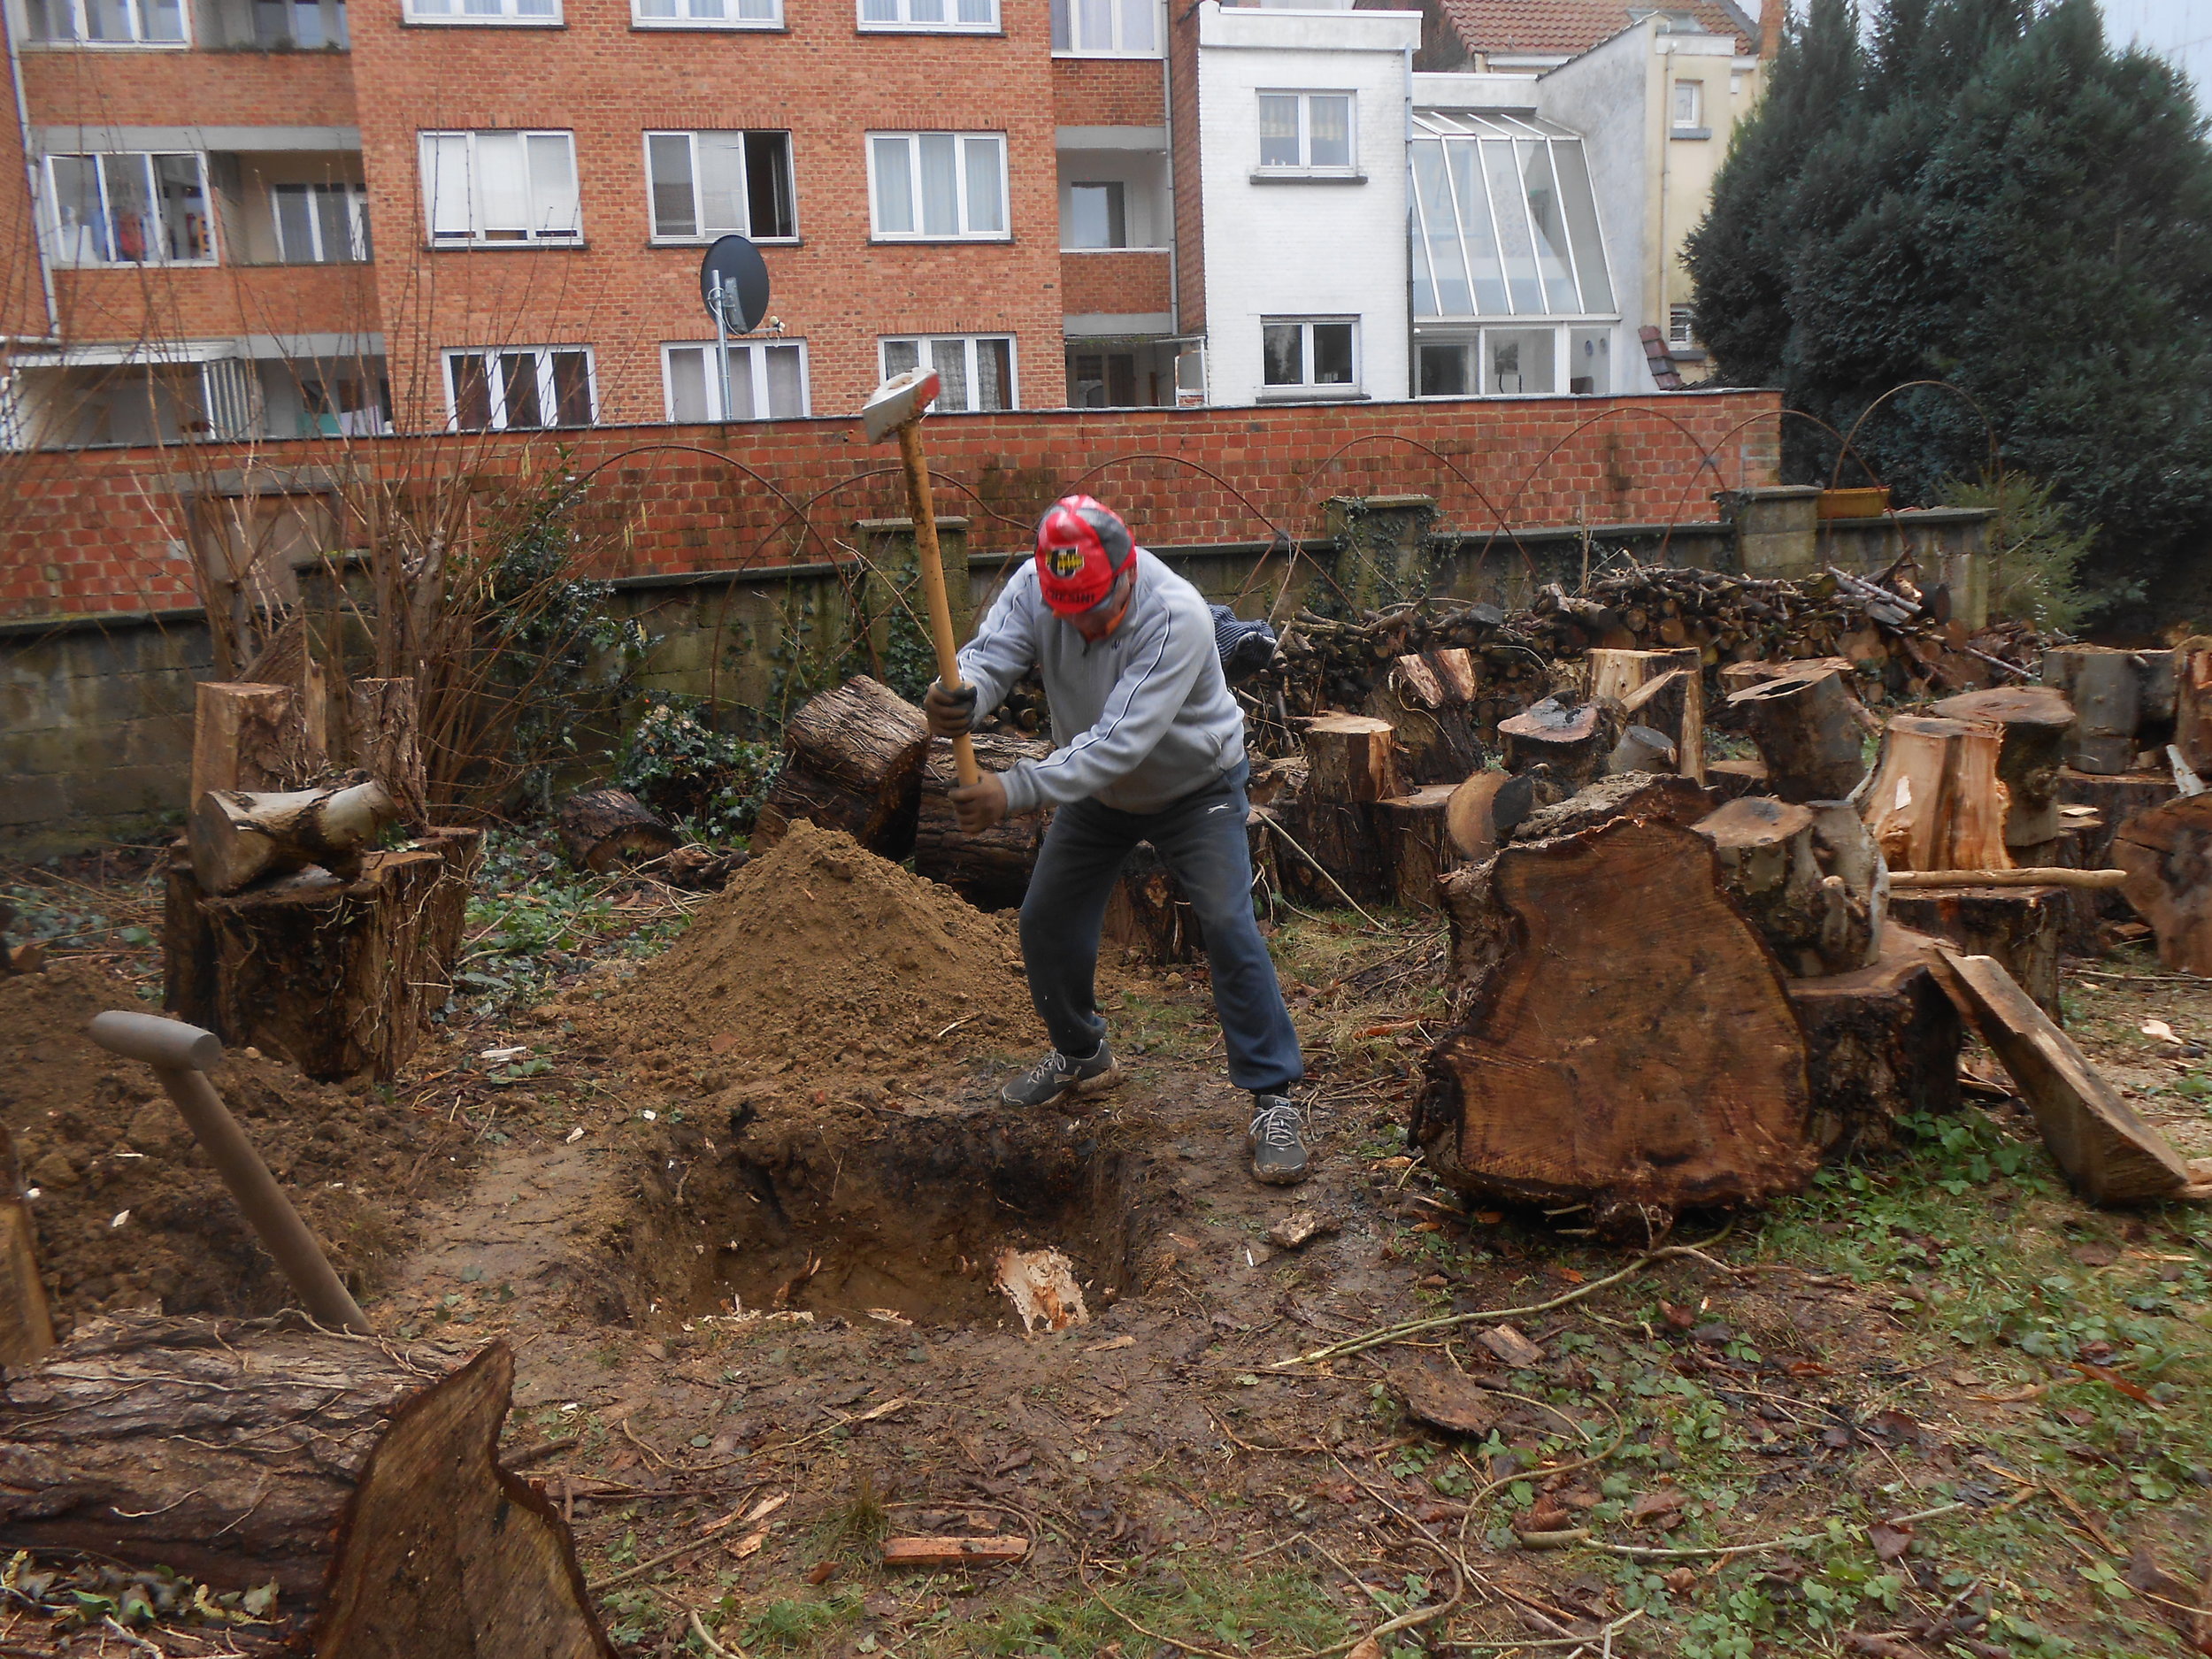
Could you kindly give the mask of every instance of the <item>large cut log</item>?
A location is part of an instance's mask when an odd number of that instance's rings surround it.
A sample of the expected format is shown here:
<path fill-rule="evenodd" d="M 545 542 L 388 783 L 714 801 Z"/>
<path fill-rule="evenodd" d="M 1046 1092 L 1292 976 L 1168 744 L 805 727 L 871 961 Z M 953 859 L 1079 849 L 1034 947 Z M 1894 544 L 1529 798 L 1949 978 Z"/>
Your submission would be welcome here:
<path fill-rule="evenodd" d="M 1997 772 L 2003 733 L 1995 726 L 1922 717 L 1897 717 L 1889 724 L 1878 771 L 1863 799 L 1863 814 L 1890 867 L 1900 870 L 2007 869 L 2014 864 L 2004 845 L 2005 792 Z"/>
<path fill-rule="evenodd" d="M 952 749 L 949 740 L 933 739 L 922 774 L 913 856 L 917 873 L 952 887 L 981 910 L 995 910 L 1018 907 L 1026 891 L 1039 850 L 1052 818 L 1051 809 L 1004 819 L 979 835 L 960 832 L 949 793 L 958 782 Z M 1004 772 L 1021 760 L 1041 760 L 1052 752 L 1049 741 L 1021 735 L 981 732 L 972 738 L 978 765 L 985 772 Z"/>
<path fill-rule="evenodd" d="M 1115 887 L 1110 891 L 1102 928 L 1102 939 L 1141 960 L 1158 964 L 1185 964 L 1198 960 L 1202 953 L 1202 935 L 1194 910 L 1164 859 L 1149 842 L 1139 842 L 1128 854 Z"/>
<path fill-rule="evenodd" d="M 2076 716 L 2061 694 L 2050 687 L 2022 686 L 1966 693 L 1935 703 L 1933 712 L 1939 718 L 1996 724 L 2003 733 L 1997 772 L 2008 793 L 2004 833 L 2007 847 L 2016 849 L 2037 845 L 2053 839 L 2059 831 L 2059 776 L 2070 746 Z"/>
<path fill-rule="evenodd" d="M 2129 873 L 2122 893 L 2154 931 L 2161 962 L 2166 966 L 2198 975 L 2212 976 L 2212 792 L 2175 798 L 2134 815 L 2120 828 L 2113 847 L 2117 864 Z"/>
<path fill-rule="evenodd" d="M 200 796 L 193 807 L 188 834 L 195 875 L 204 892 L 231 895 L 265 879 L 285 875 L 315 865 L 344 880 L 358 875 L 366 851 L 384 826 L 396 820 L 396 805 L 380 785 L 373 781 L 339 789 L 321 789 L 278 794 L 217 791 Z"/>
<path fill-rule="evenodd" d="M 1540 764 L 1548 764 L 1559 780 L 1577 788 L 1600 776 L 1620 733 L 1620 720 L 1610 705 L 1593 700 L 1573 705 L 1550 695 L 1523 712 L 1498 723 L 1505 770 L 1517 774 Z"/>
<path fill-rule="evenodd" d="M 1717 801 L 1722 802 L 1750 795 L 1764 795 L 1770 793 L 1764 761 L 1754 758 L 1742 760 L 1722 760 L 1708 763 L 1705 781 L 1708 788 Z"/>
<path fill-rule="evenodd" d="M 1471 968 L 1463 1018 L 1428 1056 L 1412 1129 L 1432 1172 L 1462 1189 L 1554 1205 L 1589 1203 L 1600 1231 L 1621 1237 L 1659 1233 L 1686 1207 L 1755 1202 L 1802 1187 L 1818 1161 L 1810 1133 L 1805 1041 L 1770 952 L 1724 894 L 1714 847 L 1693 830 L 1663 820 L 1622 818 L 1571 836 L 1508 846 L 1491 860 L 1447 879 L 1458 963 Z"/>
<path fill-rule="evenodd" d="M 2174 727 L 2172 740 L 2186 764 L 2201 776 L 2212 777 L 2212 638 L 2199 636 L 2182 641 L 2170 653 Z"/>
<path fill-rule="evenodd" d="M 1364 712 L 1390 723 L 1402 758 L 1401 787 L 1459 782 L 1484 764 L 1473 707 L 1482 686 L 1468 650 L 1455 648 L 1399 657 L 1371 695 Z"/>
<path fill-rule="evenodd" d="M 1489 770 L 1471 775 L 1455 790 L 1447 809 L 1447 830 L 1463 861 L 1479 861 L 1494 853 L 1532 812 L 1565 799 L 1573 791 L 1555 780 L 1548 765 L 1539 765 L 1519 774 Z"/>
<path fill-rule="evenodd" d="M 1841 799 L 1850 795 L 1866 775 L 1863 752 L 1866 717 L 1843 672 L 1827 663 L 1816 663 L 1756 682 L 1732 695 L 1727 704 L 1755 743 L 1764 764 L 1769 792 L 1792 803 Z"/>
<path fill-rule="evenodd" d="M 128 1317 L 91 1323 L 29 1370 L 10 1371 L 0 1391 L 0 1532 L 10 1547 L 88 1551 L 134 1569 L 175 1569 L 220 1589 L 277 1585 L 280 1608 L 304 1608 L 311 1616 L 311 1649 L 321 1659 L 450 1655 L 485 1659 L 611 1659 L 564 1522 L 544 1495 L 497 1462 L 497 1440 L 509 1408 L 513 1361 L 503 1341 L 469 1353 L 455 1344 L 391 1342 L 321 1332 L 296 1315 L 249 1322 Z"/>
<path fill-rule="evenodd" d="M 1805 1028 L 1815 1141 L 1830 1159 L 1891 1149 L 1896 1143 L 1896 1124 L 1909 1115 L 1955 1113 L 1962 1104 L 1957 1068 L 1964 1031 L 1959 1016 L 1934 975 L 1935 945 L 1893 919 L 1882 931 L 1880 952 L 1873 964 L 1849 972 L 1791 980 L 1786 989 Z"/>
<path fill-rule="evenodd" d="M 2103 774 L 2124 773 L 2133 766 L 2138 750 L 2137 733 L 2141 719 L 2146 665 L 2137 653 L 2111 648 L 2082 645 L 2047 649 L 2041 665 L 2042 684 L 2062 695 L 2078 716 L 2068 761 L 2076 771 Z"/>
<path fill-rule="evenodd" d="M 211 791 L 282 792 L 298 789 L 312 778 L 323 759 L 311 746 L 300 707 L 300 695 L 293 686 L 210 681 L 196 685 L 194 742 L 188 799 L 196 803 Z"/>
<path fill-rule="evenodd" d="M 2171 1197 L 2190 1183 L 2188 1169 L 2162 1135 L 2143 1121 L 1993 959 L 1945 951 L 1939 956 L 1938 975 L 1962 1013 L 1999 1056 L 2027 1101 L 2053 1158 L 2081 1194 L 2100 1204 L 2147 1202 Z"/>
<path fill-rule="evenodd" d="M 411 677 L 356 680 L 348 687 L 348 735 L 351 764 L 385 788 L 396 805 L 399 821 L 417 834 L 429 826 L 426 764 L 421 744 L 417 682 Z"/>
<path fill-rule="evenodd" d="M 1662 733 L 1675 745 L 1679 772 L 1701 783 L 1705 778 L 1703 674 L 1701 651 L 1694 646 L 1653 651 L 1594 649 L 1590 653 L 1590 697 L 1616 703 L 1626 726 L 1644 726 Z M 1616 771 L 1640 770 L 1623 764 Z"/>
<path fill-rule="evenodd" d="M 565 801 L 556 813 L 555 826 L 569 861 L 574 866 L 603 875 L 626 863 L 640 863 L 664 856 L 681 843 L 677 833 L 627 790 L 600 788 L 577 792 Z"/>
<path fill-rule="evenodd" d="M 1393 892 L 1393 872 L 1384 856 L 1377 829 L 1374 804 L 1320 799 L 1310 789 L 1271 808 L 1273 826 L 1283 843 L 1277 860 L 1284 893 L 1297 903 L 1340 909 L 1348 899 L 1358 903 L 1387 902 Z"/>
<path fill-rule="evenodd" d="M 1765 797 L 1743 797 L 1723 805 L 1694 826 L 1716 845 L 1725 887 L 1790 973 L 1803 977 L 1852 972 L 1870 965 L 1877 956 L 1888 898 L 1886 870 L 1864 827 L 1847 802 L 1825 802 L 1809 805 Z"/>
<path fill-rule="evenodd" d="M 369 854 L 355 880 L 290 883 L 234 895 L 207 895 L 173 860 L 170 867 L 169 925 L 188 938 L 199 927 L 206 937 L 165 953 L 167 1010 L 240 1047 L 249 1044 L 284 1055 L 309 1076 L 326 1080 L 364 1073 L 388 1079 L 414 1051 L 449 992 L 471 885 L 481 857 L 481 833 L 472 828 L 435 829 L 411 849 Z"/>
<path fill-rule="evenodd" d="M 1377 803 L 1376 822 L 1385 859 L 1390 869 L 1396 902 L 1408 907 L 1433 910 L 1440 905 L 1440 880 L 1458 864 L 1460 856 L 1448 830 L 1447 814 L 1456 788 L 1449 783 L 1425 786 L 1412 794 Z"/>
<path fill-rule="evenodd" d="M 1924 935 L 1947 941 L 1965 954 L 1994 958 L 2055 1024 L 2064 1024 L 2060 996 L 2060 959 L 2068 908 L 2065 890 L 2052 885 L 1893 889 L 1891 913 L 1899 923 Z"/>
<path fill-rule="evenodd" d="M 1402 795 L 1394 752 L 1394 733 L 1390 722 L 1368 716 L 1334 713 L 1317 717 L 1308 726 L 1302 738 L 1308 772 L 1302 795 L 1328 802 L 1368 803 Z"/>
<path fill-rule="evenodd" d="M 4 1125 L 0 1124 L 0 1368 L 17 1369 L 32 1363 L 53 1346 L 55 1339 L 49 1305 L 36 1256 L 36 1230 L 22 1193 L 21 1175 L 13 1143 Z"/>
<path fill-rule="evenodd" d="M 784 766 L 758 814 L 752 844 L 757 852 L 776 844 L 794 820 L 805 818 L 825 827 L 844 830 L 866 849 L 891 860 L 903 859 L 911 850 L 918 805 L 919 775 L 930 741 L 922 713 L 879 681 L 864 675 L 809 700 L 787 723 Z"/>

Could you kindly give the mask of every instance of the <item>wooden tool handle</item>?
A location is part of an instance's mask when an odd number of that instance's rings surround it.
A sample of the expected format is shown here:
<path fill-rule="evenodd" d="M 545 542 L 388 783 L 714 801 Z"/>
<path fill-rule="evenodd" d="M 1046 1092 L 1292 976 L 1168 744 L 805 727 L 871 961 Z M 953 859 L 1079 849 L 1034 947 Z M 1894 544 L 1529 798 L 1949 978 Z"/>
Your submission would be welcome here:
<path fill-rule="evenodd" d="M 906 423 L 897 433 L 914 526 L 918 564 L 924 589 L 941 681 L 948 690 L 958 690 L 962 684 L 936 529 L 931 487 L 921 448 L 918 420 Z M 980 774 L 971 738 L 964 733 L 952 739 L 958 780 L 964 787 L 979 782 Z"/>

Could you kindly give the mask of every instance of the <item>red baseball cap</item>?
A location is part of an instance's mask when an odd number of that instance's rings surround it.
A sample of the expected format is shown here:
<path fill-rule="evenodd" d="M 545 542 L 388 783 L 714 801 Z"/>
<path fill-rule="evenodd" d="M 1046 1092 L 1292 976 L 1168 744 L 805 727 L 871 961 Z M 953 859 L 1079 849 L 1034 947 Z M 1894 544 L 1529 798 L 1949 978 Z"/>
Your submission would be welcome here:
<path fill-rule="evenodd" d="M 1061 498 L 1044 516 L 1036 533 L 1036 558 L 1041 591 L 1046 603 L 1056 615 L 1071 616 L 1090 609 L 1106 597 L 1114 581 L 1133 559 L 1134 543 L 1126 525 L 1114 511 L 1086 495 Z"/>

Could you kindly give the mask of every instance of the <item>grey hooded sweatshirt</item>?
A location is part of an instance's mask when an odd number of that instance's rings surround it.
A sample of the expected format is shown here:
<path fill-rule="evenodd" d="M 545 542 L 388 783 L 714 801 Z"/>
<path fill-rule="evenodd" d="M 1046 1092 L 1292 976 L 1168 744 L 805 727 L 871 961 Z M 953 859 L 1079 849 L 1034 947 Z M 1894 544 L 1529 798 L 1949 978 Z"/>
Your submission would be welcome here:
<path fill-rule="evenodd" d="M 1135 549 L 1136 583 L 1125 617 L 1112 636 L 1093 644 L 1053 612 L 1042 598 L 1034 560 L 1024 560 L 959 657 L 962 678 L 978 687 L 978 710 L 995 709 L 1033 662 L 1040 666 L 1048 697 L 1056 749 L 1042 761 L 1019 763 L 1002 775 L 1011 814 L 1088 797 L 1123 811 L 1149 814 L 1213 783 L 1245 760 L 1243 713 L 1227 687 L 1215 642 L 1212 615 L 1199 591 L 1143 548 Z"/>

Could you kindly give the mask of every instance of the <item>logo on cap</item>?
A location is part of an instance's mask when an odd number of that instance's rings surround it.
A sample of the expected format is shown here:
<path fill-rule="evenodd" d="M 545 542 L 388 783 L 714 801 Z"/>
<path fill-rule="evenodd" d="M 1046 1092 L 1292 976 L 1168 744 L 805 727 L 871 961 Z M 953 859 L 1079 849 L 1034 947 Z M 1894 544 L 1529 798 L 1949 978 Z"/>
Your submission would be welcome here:
<path fill-rule="evenodd" d="M 1054 575 L 1064 580 L 1077 577 L 1082 572 L 1085 564 L 1085 552 L 1079 545 L 1060 545 L 1049 549 L 1049 566 Z"/>

